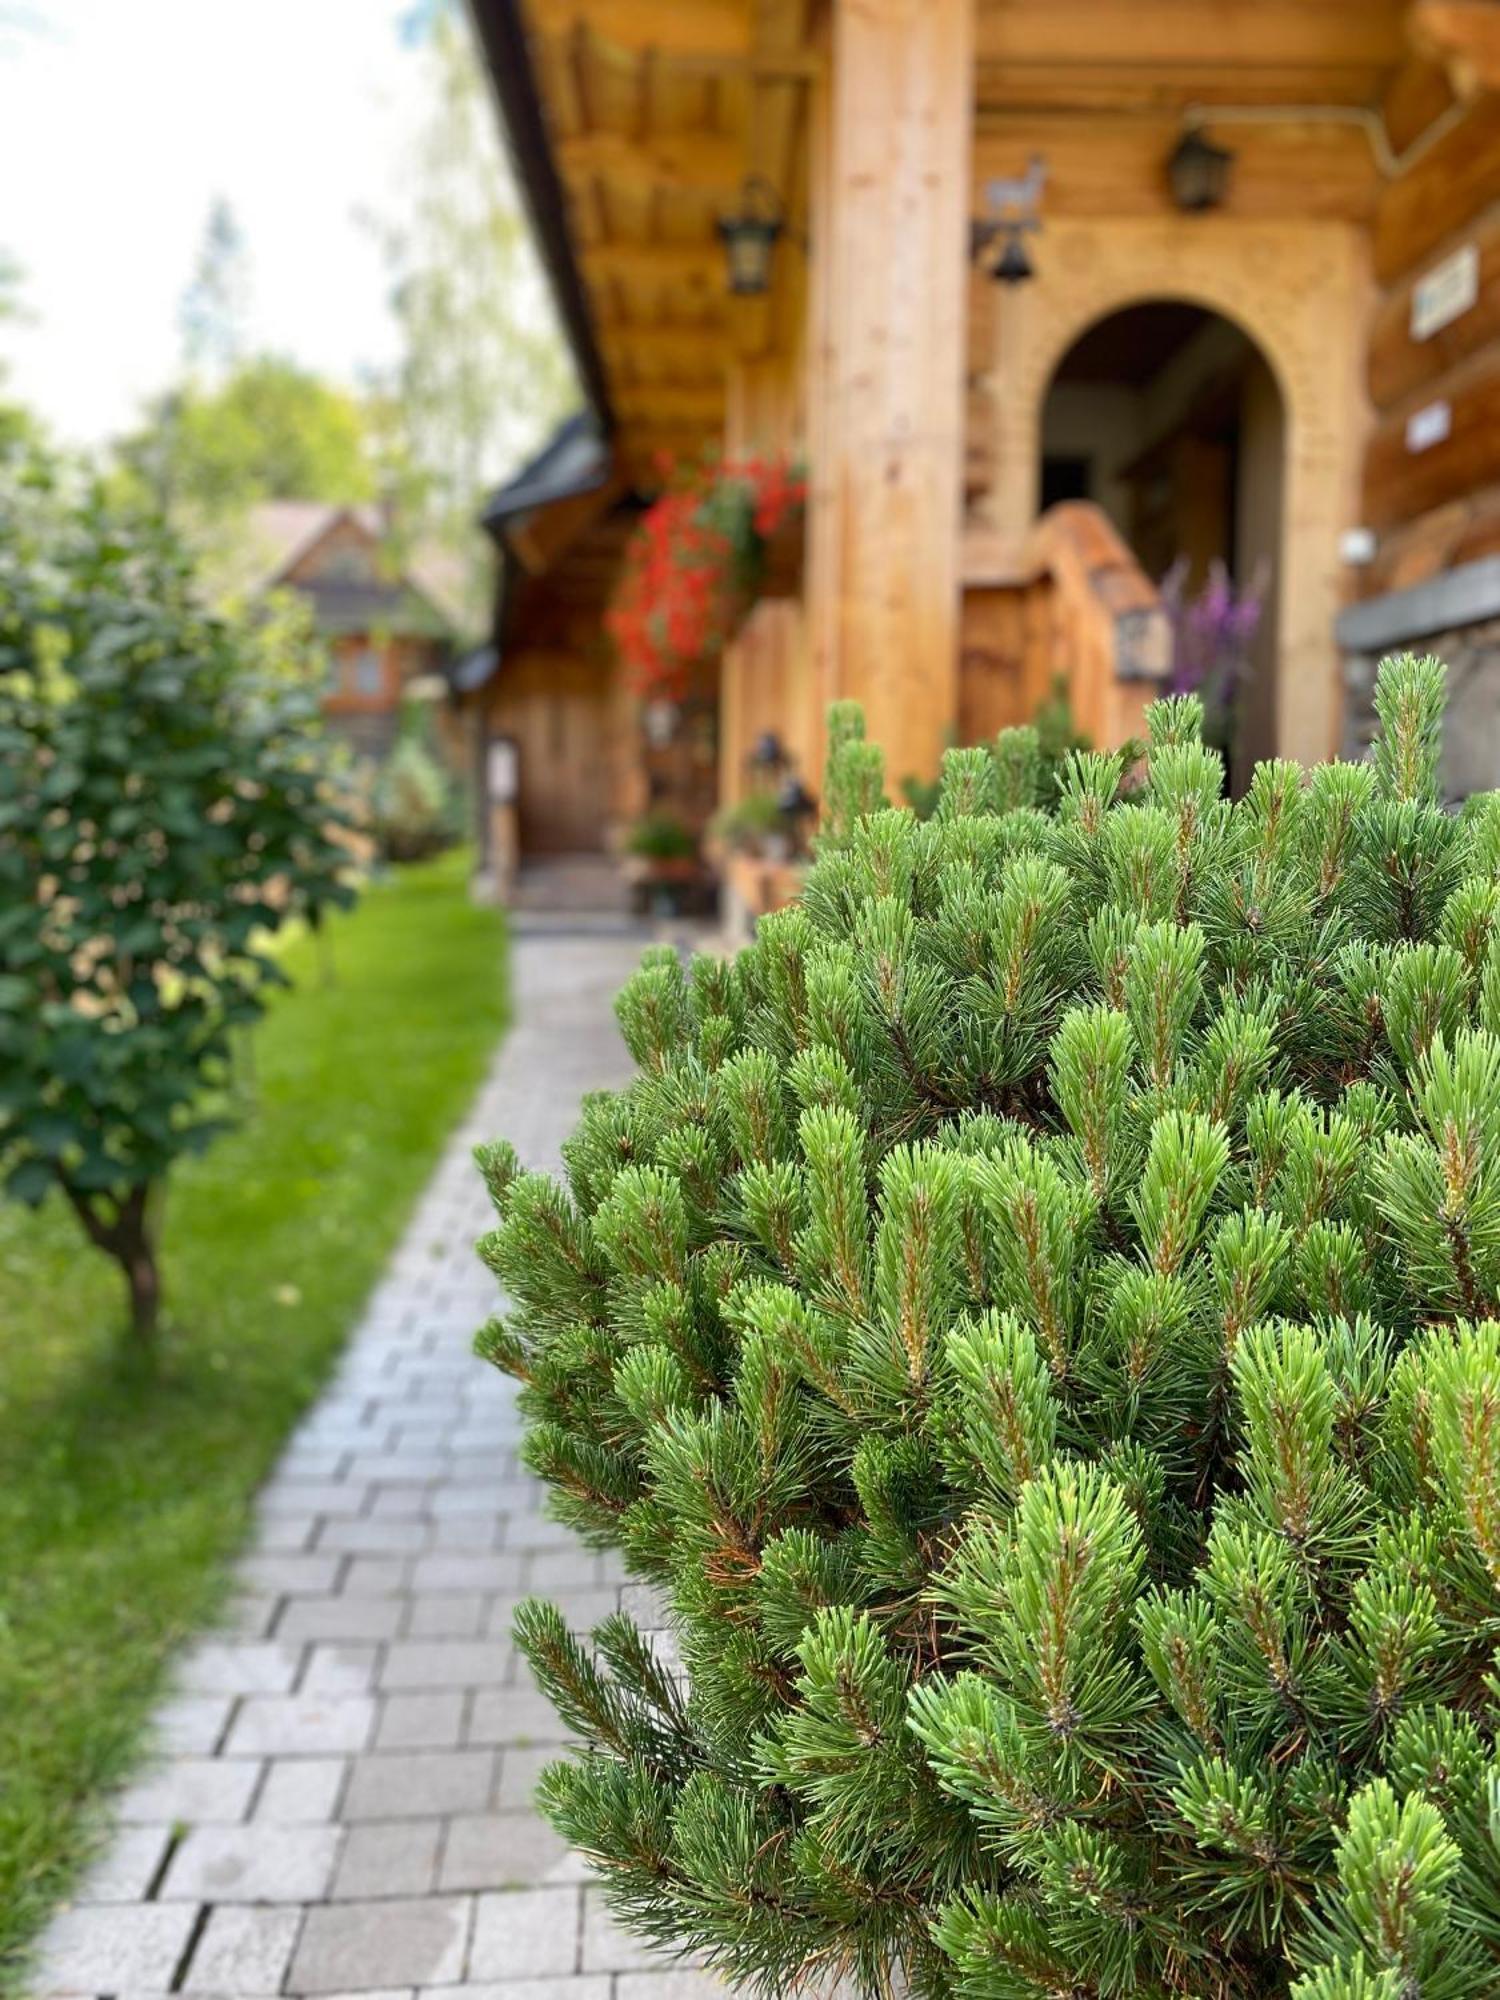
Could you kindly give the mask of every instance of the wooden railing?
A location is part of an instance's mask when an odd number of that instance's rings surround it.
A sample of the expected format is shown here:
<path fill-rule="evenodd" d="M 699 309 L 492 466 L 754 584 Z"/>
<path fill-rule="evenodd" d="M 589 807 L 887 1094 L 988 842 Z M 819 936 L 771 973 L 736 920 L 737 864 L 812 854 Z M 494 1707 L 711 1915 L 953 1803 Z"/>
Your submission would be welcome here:
<path fill-rule="evenodd" d="M 1159 594 L 1103 512 L 1089 502 L 1059 503 L 1040 517 L 1020 551 L 1009 551 L 980 536 L 971 537 L 966 565 L 960 695 L 960 741 L 981 741 L 1007 725 L 1028 720 L 1059 680 L 1065 682 L 1076 727 L 1100 747 L 1113 746 L 1140 732 L 1145 705 L 1160 692 L 1171 668 L 1171 630 Z"/>

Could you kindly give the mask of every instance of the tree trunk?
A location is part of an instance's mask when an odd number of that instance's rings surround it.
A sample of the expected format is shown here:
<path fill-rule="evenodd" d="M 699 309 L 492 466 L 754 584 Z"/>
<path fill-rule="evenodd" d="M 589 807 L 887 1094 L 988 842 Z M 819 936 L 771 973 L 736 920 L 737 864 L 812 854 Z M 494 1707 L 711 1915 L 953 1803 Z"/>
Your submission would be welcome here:
<path fill-rule="evenodd" d="M 127 1286 L 130 1333 L 138 1345 L 147 1351 L 153 1346 L 160 1315 L 161 1287 L 156 1252 L 157 1208 L 154 1185 L 136 1185 L 117 1205 L 112 1216 L 102 1215 L 90 1196 L 64 1183 L 65 1191 L 89 1239 L 119 1264 Z"/>
<path fill-rule="evenodd" d="M 148 1242 L 144 1243 L 125 1265 L 125 1269 L 129 1298 L 131 1333 L 138 1341 L 148 1346 L 153 1344 L 158 1327 L 160 1303 L 160 1279 L 153 1246 Z"/>

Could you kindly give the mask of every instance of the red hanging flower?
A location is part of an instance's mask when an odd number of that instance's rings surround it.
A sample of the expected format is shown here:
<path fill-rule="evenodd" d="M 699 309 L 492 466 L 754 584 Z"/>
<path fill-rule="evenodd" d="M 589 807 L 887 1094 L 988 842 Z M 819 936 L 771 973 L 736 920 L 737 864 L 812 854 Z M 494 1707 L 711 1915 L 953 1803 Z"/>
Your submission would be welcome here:
<path fill-rule="evenodd" d="M 683 474 L 665 456 L 659 464 L 668 487 L 648 510 L 631 540 L 605 622 L 635 692 L 643 696 L 679 700 L 686 692 L 695 668 L 720 654 L 761 585 L 767 545 L 805 506 L 804 473 L 783 458 L 706 463 Z"/>

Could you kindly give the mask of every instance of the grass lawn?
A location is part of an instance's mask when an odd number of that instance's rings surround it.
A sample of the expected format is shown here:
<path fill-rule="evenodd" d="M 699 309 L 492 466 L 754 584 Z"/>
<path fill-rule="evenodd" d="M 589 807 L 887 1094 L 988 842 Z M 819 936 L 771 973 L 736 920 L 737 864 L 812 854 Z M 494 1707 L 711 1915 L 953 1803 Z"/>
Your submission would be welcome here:
<path fill-rule="evenodd" d="M 505 1016 L 501 920 L 467 902 L 463 855 L 406 870 L 329 924 L 328 942 L 298 936 L 283 956 L 295 989 L 277 995 L 255 1038 L 254 1087 L 244 1124 L 175 1176 L 167 1201 L 164 1254 L 166 1328 L 154 1376 L 122 1355 L 122 1283 L 57 1200 L 35 1213 L 0 1205 L 0 1985 L 17 1980 L 20 1946 L 65 1890 L 94 1833 L 93 1802 L 126 1771 L 171 1649 L 212 1613 L 256 1490 L 293 1422 L 320 1384 L 454 1122 L 477 1087 Z"/>

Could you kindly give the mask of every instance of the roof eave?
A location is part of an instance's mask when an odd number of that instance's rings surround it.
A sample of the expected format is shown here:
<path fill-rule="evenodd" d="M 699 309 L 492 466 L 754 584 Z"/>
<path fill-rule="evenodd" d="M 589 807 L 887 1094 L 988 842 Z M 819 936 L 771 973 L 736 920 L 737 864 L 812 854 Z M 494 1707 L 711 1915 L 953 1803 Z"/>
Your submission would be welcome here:
<path fill-rule="evenodd" d="M 551 149 L 519 0 L 467 0 L 501 111 L 502 133 L 531 228 L 583 390 L 602 434 L 613 432 L 615 422 L 606 373 L 567 220 L 565 194 Z"/>

